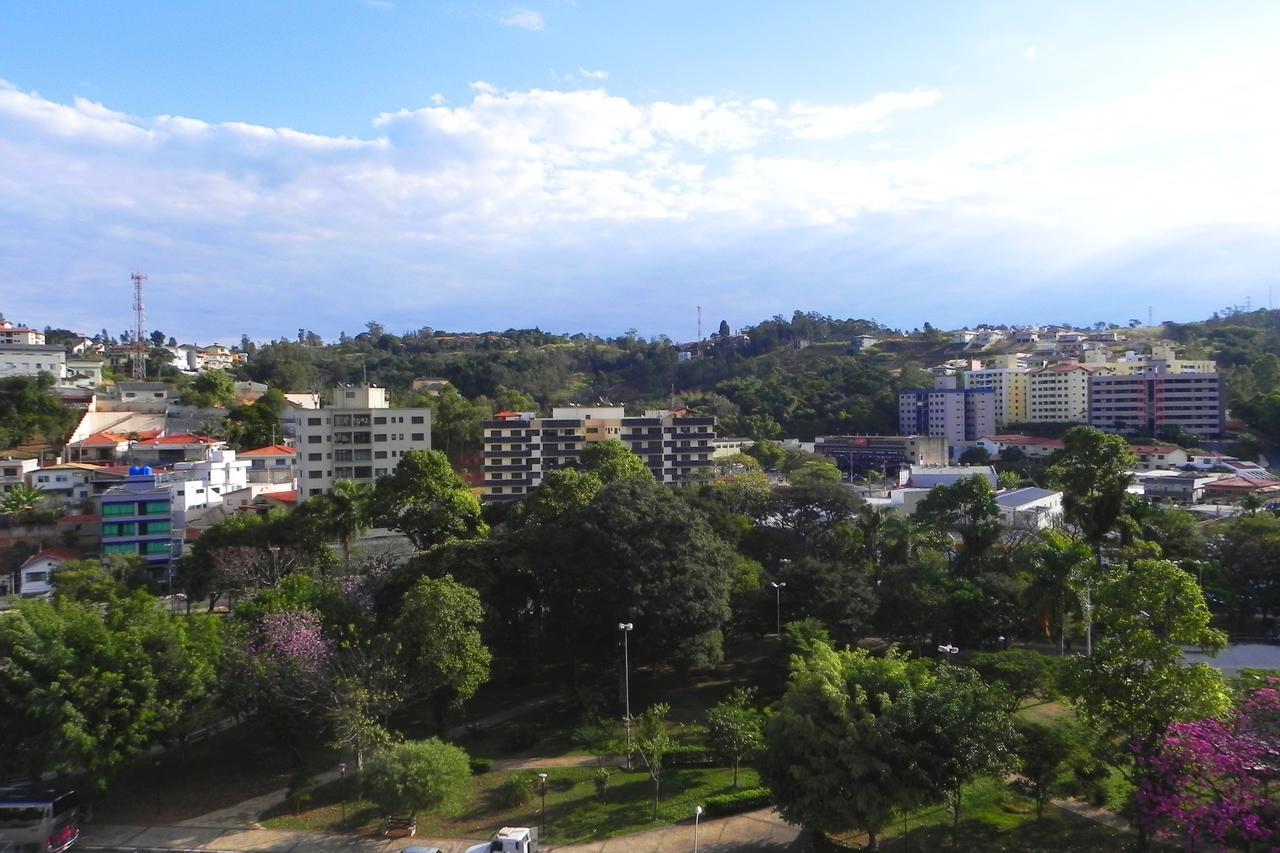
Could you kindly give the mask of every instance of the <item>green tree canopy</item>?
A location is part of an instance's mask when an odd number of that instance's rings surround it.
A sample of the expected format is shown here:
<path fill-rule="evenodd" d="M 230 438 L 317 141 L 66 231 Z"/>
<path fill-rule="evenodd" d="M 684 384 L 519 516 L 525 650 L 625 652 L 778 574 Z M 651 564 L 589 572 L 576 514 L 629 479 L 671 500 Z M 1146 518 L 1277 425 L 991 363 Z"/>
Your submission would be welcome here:
<path fill-rule="evenodd" d="M 390 475 L 379 479 L 375 487 L 371 506 L 372 516 L 376 522 L 401 532 L 420 550 L 454 539 L 482 538 L 488 534 L 488 527 L 482 518 L 479 500 L 450 466 L 445 455 L 436 451 L 407 451 Z"/>
<path fill-rule="evenodd" d="M 201 373 L 183 388 L 180 398 L 181 404 L 205 408 L 223 408 L 231 406 L 235 401 L 234 379 L 227 372 L 220 370 L 209 370 Z"/>
<path fill-rule="evenodd" d="M 362 784 L 365 792 L 387 816 L 416 816 L 419 812 L 432 811 L 451 814 L 461 807 L 471 773 L 469 756 L 461 747 L 434 738 L 424 741 L 409 741 L 390 745 L 375 752 L 362 773 Z"/>
<path fill-rule="evenodd" d="M 404 663 L 415 690 L 430 702 L 436 712 L 438 722 L 442 727 L 446 711 L 467 701 L 489 677 L 492 657 L 481 637 L 479 628 L 485 616 L 478 593 L 446 576 L 438 579 L 423 578 L 410 590 L 403 603 L 394 630 Z"/>
<path fill-rule="evenodd" d="M 590 443 L 585 446 L 579 456 L 578 465 L 580 469 L 595 475 L 604 483 L 611 483 L 617 480 L 627 478 L 653 479 L 653 474 L 642 459 L 615 438 Z"/>

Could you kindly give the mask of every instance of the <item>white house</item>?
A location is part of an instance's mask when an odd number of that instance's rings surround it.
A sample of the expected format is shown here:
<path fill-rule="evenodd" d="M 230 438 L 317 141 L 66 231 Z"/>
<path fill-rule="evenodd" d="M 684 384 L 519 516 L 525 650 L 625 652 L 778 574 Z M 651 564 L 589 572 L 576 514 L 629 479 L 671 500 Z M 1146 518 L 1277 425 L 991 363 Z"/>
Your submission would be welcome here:
<path fill-rule="evenodd" d="M 55 547 L 34 554 L 23 563 L 20 569 L 21 578 L 19 591 L 22 598 L 48 597 L 53 593 L 52 578 L 57 568 L 69 561 L 78 559 L 79 555 L 68 549 Z"/>
<path fill-rule="evenodd" d="M 995 497 L 1001 521 L 1004 526 L 1028 529 L 1043 529 L 1051 527 L 1060 521 L 1063 513 L 1063 493 L 1056 491 L 1030 487 L 1003 492 Z"/>
<path fill-rule="evenodd" d="M 0 497 L 16 486 L 26 483 L 26 475 L 38 467 L 38 461 L 34 459 L 19 459 L 7 458 L 0 458 Z"/>

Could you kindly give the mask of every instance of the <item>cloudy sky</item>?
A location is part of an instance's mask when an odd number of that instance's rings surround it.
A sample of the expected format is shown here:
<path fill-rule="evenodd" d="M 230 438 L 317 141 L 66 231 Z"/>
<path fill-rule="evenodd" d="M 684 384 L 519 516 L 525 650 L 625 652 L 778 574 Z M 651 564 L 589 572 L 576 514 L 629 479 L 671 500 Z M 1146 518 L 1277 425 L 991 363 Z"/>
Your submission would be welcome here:
<path fill-rule="evenodd" d="M 294 335 L 301 326 L 331 337 L 375 319 L 391 330 L 521 328 L 694 337 L 699 304 L 709 328 L 724 318 L 734 327 L 797 309 L 875 318 L 894 326 L 1069 320 L 1198 319 L 1228 304 L 1266 305 L 1280 262 L 1280 4 L 1237 2 L 788 3 L 547 0 L 525 4 L 380 0 L 251 3 L 10 0 L 0 11 L 0 312 L 29 324 L 118 331 L 130 326 L 130 272 L 148 273 L 148 326 L 200 342 Z"/>

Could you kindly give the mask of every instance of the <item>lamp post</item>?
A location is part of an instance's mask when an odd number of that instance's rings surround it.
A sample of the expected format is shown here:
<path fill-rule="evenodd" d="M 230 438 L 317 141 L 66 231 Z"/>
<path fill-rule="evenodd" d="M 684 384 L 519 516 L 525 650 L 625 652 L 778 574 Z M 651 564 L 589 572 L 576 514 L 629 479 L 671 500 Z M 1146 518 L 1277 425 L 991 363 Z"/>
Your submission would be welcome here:
<path fill-rule="evenodd" d="M 786 582 L 771 582 L 771 586 L 775 589 L 776 597 L 776 624 L 777 636 L 781 639 L 780 604 L 781 589 L 786 587 Z"/>
<path fill-rule="evenodd" d="M 624 646 L 624 694 L 625 714 L 624 719 L 627 743 L 626 768 L 631 770 L 631 754 L 632 750 L 631 739 L 631 718 L 629 700 L 629 659 L 628 636 L 634 627 L 633 623 L 627 622 L 617 624 L 622 633 Z"/>
<path fill-rule="evenodd" d="M 700 804 L 695 807 L 695 822 L 694 845 L 694 853 L 698 853 L 699 847 L 699 823 L 700 817 L 703 812 L 703 808 Z"/>
<path fill-rule="evenodd" d="M 345 780 L 347 766 L 344 761 L 338 765 L 340 777 L 341 801 L 341 814 L 343 826 L 346 820 L 346 800 L 347 796 Z"/>
<path fill-rule="evenodd" d="M 545 839 L 546 803 L 546 784 L 548 776 L 547 772 L 541 772 L 537 774 L 540 784 L 541 801 L 540 822 L 540 828 L 539 835 Z"/>

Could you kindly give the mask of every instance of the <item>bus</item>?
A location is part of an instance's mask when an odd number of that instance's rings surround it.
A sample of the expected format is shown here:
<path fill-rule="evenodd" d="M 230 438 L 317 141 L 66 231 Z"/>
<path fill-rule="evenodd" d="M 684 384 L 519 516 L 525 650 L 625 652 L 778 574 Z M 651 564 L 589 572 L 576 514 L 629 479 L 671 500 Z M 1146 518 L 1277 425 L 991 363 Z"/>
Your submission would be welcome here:
<path fill-rule="evenodd" d="M 35 791 L 28 789 L 0 788 L 0 848 L 12 849 L 19 853 L 61 853 L 71 847 L 80 836 L 80 816 L 79 799 L 75 791 Z"/>

